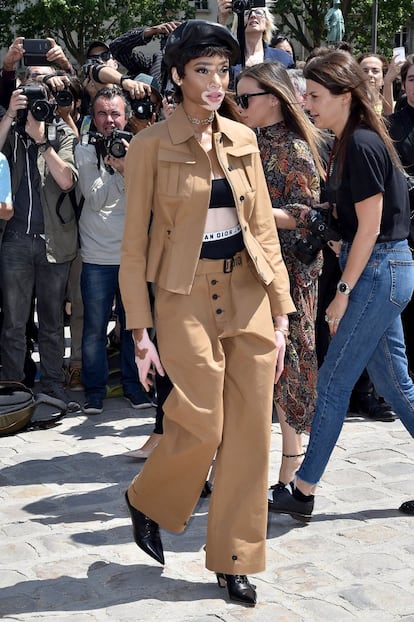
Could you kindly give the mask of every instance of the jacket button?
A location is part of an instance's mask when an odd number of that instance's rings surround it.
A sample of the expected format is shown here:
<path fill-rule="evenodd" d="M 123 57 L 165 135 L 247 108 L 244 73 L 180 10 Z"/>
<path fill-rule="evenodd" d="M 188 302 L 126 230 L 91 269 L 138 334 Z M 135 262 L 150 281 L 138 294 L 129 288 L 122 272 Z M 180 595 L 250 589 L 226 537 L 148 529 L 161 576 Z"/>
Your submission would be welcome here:
<path fill-rule="evenodd" d="M 222 308 L 221 310 L 220 308 L 216 310 L 216 314 L 220 315 L 223 311 L 222 312 Z"/>
<path fill-rule="evenodd" d="M 228 171 L 232 171 L 233 169 L 232 165 L 231 167 L 230 165 L 228 168 Z"/>
<path fill-rule="evenodd" d="M 212 285 L 216 285 L 217 284 L 217 280 L 213 279 L 211 282 Z"/>
<path fill-rule="evenodd" d="M 244 201 L 245 199 L 244 195 L 242 195 L 239 197 L 240 201 Z"/>
<path fill-rule="evenodd" d="M 213 300 L 217 300 L 219 296 L 217 295 L 219 294 L 213 294 L 212 298 Z"/>
<path fill-rule="evenodd" d="M 232 558 L 233 561 L 235 561 L 239 558 L 235 555 L 233 555 Z"/>

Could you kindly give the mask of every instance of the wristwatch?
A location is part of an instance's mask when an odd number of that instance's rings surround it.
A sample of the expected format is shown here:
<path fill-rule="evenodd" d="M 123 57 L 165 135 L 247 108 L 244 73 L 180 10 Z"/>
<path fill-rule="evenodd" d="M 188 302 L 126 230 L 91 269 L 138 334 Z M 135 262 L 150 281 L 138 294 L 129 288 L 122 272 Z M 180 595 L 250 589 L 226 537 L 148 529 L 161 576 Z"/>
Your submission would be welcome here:
<path fill-rule="evenodd" d="M 47 141 L 43 142 L 45 143 L 36 143 L 36 144 L 38 148 L 38 154 L 44 154 L 46 150 L 50 148 L 52 145 Z"/>
<path fill-rule="evenodd" d="M 348 295 L 351 293 L 351 288 L 347 282 L 340 280 L 337 285 L 337 291 L 341 293 L 341 294 Z"/>

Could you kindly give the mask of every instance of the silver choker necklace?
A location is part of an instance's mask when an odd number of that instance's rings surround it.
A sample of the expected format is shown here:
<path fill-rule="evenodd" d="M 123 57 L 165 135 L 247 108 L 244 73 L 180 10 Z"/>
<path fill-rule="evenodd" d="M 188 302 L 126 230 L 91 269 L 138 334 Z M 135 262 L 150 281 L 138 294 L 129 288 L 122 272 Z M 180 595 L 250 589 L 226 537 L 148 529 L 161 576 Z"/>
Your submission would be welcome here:
<path fill-rule="evenodd" d="M 212 111 L 208 118 L 202 119 L 197 118 L 193 117 L 186 113 L 186 115 L 191 124 L 198 125 L 208 125 L 212 123 L 214 119 L 215 115 L 214 111 Z"/>

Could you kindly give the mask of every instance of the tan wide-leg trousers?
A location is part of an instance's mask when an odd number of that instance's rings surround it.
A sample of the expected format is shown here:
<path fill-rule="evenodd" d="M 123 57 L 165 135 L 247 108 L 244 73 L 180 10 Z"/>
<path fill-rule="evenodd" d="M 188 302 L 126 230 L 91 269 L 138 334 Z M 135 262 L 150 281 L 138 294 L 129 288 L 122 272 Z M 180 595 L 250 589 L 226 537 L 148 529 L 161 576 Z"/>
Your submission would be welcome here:
<path fill-rule="evenodd" d="M 128 493 L 131 504 L 169 531 L 182 532 L 198 500 L 214 455 L 218 452 L 213 490 L 210 501 L 206 550 L 206 565 L 208 569 L 229 574 L 250 574 L 264 570 L 267 517 L 267 494 L 272 402 L 275 367 L 275 344 L 269 301 L 264 288 L 254 274 L 246 253 L 242 252 L 236 259 L 233 271 L 223 273 L 223 261 L 200 260 L 190 296 L 174 294 L 158 288 L 156 294 L 156 330 L 161 359 L 174 387 L 164 405 L 164 434 L 159 444 L 129 488 Z"/>

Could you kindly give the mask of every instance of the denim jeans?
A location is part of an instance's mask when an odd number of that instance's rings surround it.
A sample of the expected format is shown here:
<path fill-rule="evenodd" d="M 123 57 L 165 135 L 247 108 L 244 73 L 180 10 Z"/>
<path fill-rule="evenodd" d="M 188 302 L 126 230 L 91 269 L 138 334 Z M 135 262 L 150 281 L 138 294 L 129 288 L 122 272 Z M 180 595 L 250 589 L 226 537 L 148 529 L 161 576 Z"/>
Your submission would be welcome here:
<path fill-rule="evenodd" d="M 115 299 L 121 329 L 120 338 L 120 365 L 122 382 L 124 394 L 137 396 L 142 395 L 143 391 L 139 382 L 131 331 L 125 330 L 125 313 L 121 300 L 118 282 L 119 265 L 102 265 L 83 263 L 81 277 L 81 289 L 84 308 L 84 319 L 82 343 L 82 381 L 87 399 L 95 398 L 102 399 L 106 396 L 106 386 L 109 372 L 106 348 L 107 342 L 107 326 L 111 316 L 113 304 Z"/>
<path fill-rule="evenodd" d="M 298 478 L 310 484 L 317 484 L 325 469 L 340 433 L 344 422 L 352 389 L 365 366 L 377 391 L 393 408 L 410 434 L 414 437 L 414 385 L 409 375 L 400 314 L 410 300 L 414 287 L 414 262 L 406 241 L 376 243 L 366 267 L 350 295 L 348 307 L 330 344 L 325 358 L 318 375 L 318 396 L 306 456 L 297 474 Z M 350 245 L 345 244 L 341 252 L 340 263 L 344 267 Z"/>
<path fill-rule="evenodd" d="M 1 283 L 3 298 L 3 323 L 1 340 L 2 360 L 1 379 L 22 381 L 24 377 L 24 364 L 26 349 L 26 325 L 30 313 L 32 296 L 35 289 L 39 327 L 38 340 L 40 359 L 41 389 L 45 391 L 57 384 L 62 384 L 64 380 L 63 366 L 64 350 L 64 336 L 63 313 L 65 292 L 69 272 L 70 262 L 52 263 L 47 260 L 45 242 L 42 237 L 8 230 L 4 235 L 1 246 L 0 260 Z"/>

